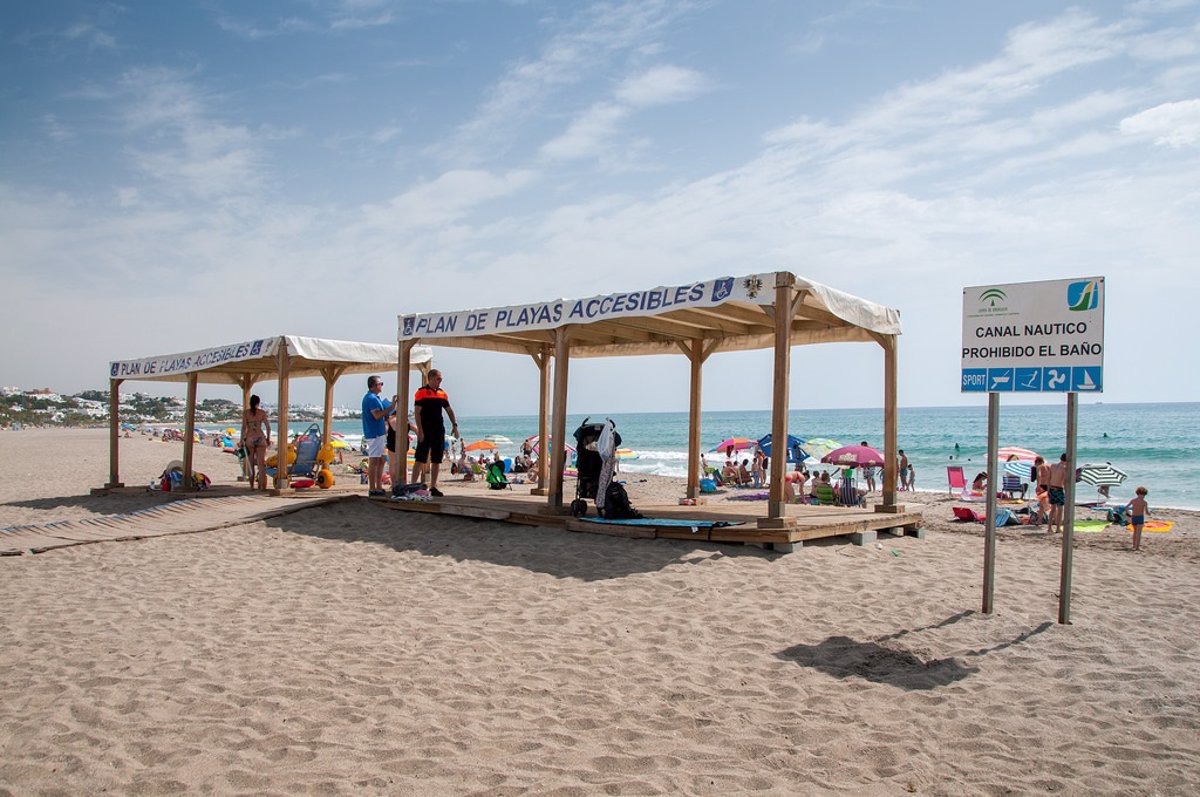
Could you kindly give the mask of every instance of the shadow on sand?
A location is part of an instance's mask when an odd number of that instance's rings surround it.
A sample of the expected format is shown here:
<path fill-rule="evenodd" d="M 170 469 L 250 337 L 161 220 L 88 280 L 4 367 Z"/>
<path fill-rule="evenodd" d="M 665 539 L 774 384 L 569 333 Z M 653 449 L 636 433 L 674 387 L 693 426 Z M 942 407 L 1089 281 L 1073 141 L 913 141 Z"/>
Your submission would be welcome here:
<path fill-rule="evenodd" d="M 498 565 L 523 568 L 561 578 L 597 581 L 656 571 L 671 565 L 692 564 L 723 557 L 740 556 L 771 560 L 781 555 L 757 548 L 704 542 L 641 539 L 633 546 L 628 539 L 515 524 L 415 512 L 382 511 L 358 501 L 347 501 L 266 520 L 267 526 L 287 532 L 349 543 L 374 543 L 427 556 L 449 556 L 459 561 L 482 561 Z"/>
<path fill-rule="evenodd" d="M 816 645 L 796 645 L 776 653 L 777 658 L 820 670 L 838 678 L 856 677 L 909 690 L 927 690 L 949 685 L 978 672 L 979 668 L 964 665 L 955 658 L 925 658 L 896 644 L 896 640 L 924 631 L 949 626 L 977 613 L 973 611 L 963 611 L 936 623 L 915 629 L 904 629 L 871 641 L 862 642 L 842 636 L 831 637 Z M 963 652 L 960 657 L 978 657 L 1023 643 L 1052 627 L 1053 623 L 1045 622 L 1014 637 L 989 647 Z"/>

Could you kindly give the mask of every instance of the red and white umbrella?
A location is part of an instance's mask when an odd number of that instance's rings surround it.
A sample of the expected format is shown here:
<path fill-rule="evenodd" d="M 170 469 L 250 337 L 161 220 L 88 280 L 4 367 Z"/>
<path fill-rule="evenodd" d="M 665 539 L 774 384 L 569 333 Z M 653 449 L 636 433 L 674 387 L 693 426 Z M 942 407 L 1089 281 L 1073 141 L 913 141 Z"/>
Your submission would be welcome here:
<path fill-rule="evenodd" d="M 852 445 L 835 449 L 822 457 L 820 462 L 848 467 L 876 467 L 885 465 L 885 457 L 881 452 L 868 446 Z"/>
<path fill-rule="evenodd" d="M 1014 459 L 1018 461 L 1027 461 L 1031 463 L 1037 459 L 1039 455 L 1035 452 L 1026 448 L 1011 446 L 1003 447 L 998 450 L 998 457 L 1001 462 L 1005 462 Z"/>

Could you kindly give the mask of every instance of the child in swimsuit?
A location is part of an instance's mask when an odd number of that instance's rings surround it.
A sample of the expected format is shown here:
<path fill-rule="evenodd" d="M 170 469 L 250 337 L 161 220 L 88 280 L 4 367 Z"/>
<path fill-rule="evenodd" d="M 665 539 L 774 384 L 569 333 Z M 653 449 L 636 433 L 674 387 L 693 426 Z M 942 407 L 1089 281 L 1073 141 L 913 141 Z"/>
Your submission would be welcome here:
<path fill-rule="evenodd" d="M 1136 495 L 1125 507 L 1131 512 L 1130 523 L 1133 527 L 1133 541 L 1132 550 L 1139 551 L 1146 515 L 1148 511 L 1148 504 L 1144 497 L 1149 493 L 1145 486 L 1140 486 L 1135 491 Z"/>

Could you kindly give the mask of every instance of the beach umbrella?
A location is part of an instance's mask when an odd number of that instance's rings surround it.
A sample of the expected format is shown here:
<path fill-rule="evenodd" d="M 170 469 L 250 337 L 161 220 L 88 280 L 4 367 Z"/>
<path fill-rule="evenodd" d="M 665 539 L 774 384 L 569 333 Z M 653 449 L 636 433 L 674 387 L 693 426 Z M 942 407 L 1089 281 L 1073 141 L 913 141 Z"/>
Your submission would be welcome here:
<path fill-rule="evenodd" d="M 1025 481 L 1030 481 L 1034 478 L 1031 474 L 1031 463 L 1028 461 L 1015 460 L 1002 462 L 1004 474 L 1013 475 L 1018 477 Z"/>
<path fill-rule="evenodd" d="M 802 462 L 810 457 L 805 449 L 806 441 L 798 437 L 789 434 L 787 437 L 787 454 L 786 461 L 791 463 Z M 758 443 L 765 456 L 769 457 L 773 456 L 772 439 L 772 435 L 768 433 L 759 439 Z"/>
<path fill-rule="evenodd" d="M 829 453 L 843 447 L 841 443 L 831 438 L 808 438 L 804 445 L 804 449 L 810 458 L 820 459 Z"/>
<path fill-rule="evenodd" d="M 872 467 L 883 466 L 885 461 L 884 455 L 875 449 L 868 446 L 855 445 L 841 447 L 830 452 L 821 457 L 821 462 L 846 467 Z"/>
<path fill-rule="evenodd" d="M 1094 464 L 1085 464 L 1078 471 L 1077 480 L 1099 487 L 1106 486 L 1118 486 L 1126 480 L 1127 474 L 1109 463 L 1100 465 Z"/>
<path fill-rule="evenodd" d="M 509 446 L 513 445 L 513 441 L 504 435 L 496 434 L 487 435 L 482 439 L 489 442 L 495 443 L 497 447 L 502 446 Z"/>
<path fill-rule="evenodd" d="M 614 453 L 614 455 L 618 461 L 630 460 L 634 460 L 638 459 L 640 455 L 635 451 L 629 448 L 617 448 Z"/>
<path fill-rule="evenodd" d="M 230 427 L 225 429 L 225 434 L 230 436 L 237 435 L 237 429 Z"/>
<path fill-rule="evenodd" d="M 726 452 L 731 446 L 734 450 L 738 451 L 752 448 L 756 443 L 756 441 L 748 438 L 740 437 L 730 437 L 725 440 L 712 449 L 712 452 Z"/>
<path fill-rule="evenodd" d="M 1039 455 L 1035 452 L 1026 448 L 1011 446 L 999 448 L 997 453 L 1000 461 L 1005 462 L 1015 457 L 1017 461 L 1022 461 L 1033 462 Z"/>
<path fill-rule="evenodd" d="M 499 447 L 493 442 L 486 440 L 477 440 L 465 446 L 464 450 L 469 452 L 487 450 L 494 450 Z"/>
<path fill-rule="evenodd" d="M 334 438 L 330 440 L 329 446 L 334 449 L 349 449 L 349 445 L 345 441 L 341 439 Z"/>

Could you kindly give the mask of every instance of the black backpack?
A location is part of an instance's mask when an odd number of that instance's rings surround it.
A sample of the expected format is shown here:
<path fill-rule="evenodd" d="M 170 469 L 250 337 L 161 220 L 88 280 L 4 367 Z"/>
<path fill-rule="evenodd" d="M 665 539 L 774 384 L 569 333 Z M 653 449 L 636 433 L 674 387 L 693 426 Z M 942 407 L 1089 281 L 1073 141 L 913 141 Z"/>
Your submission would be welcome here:
<path fill-rule="evenodd" d="M 605 494 L 605 502 L 603 510 L 603 518 L 612 520 L 629 519 L 639 519 L 644 516 L 633 508 L 623 484 L 613 481 L 608 487 Z"/>

